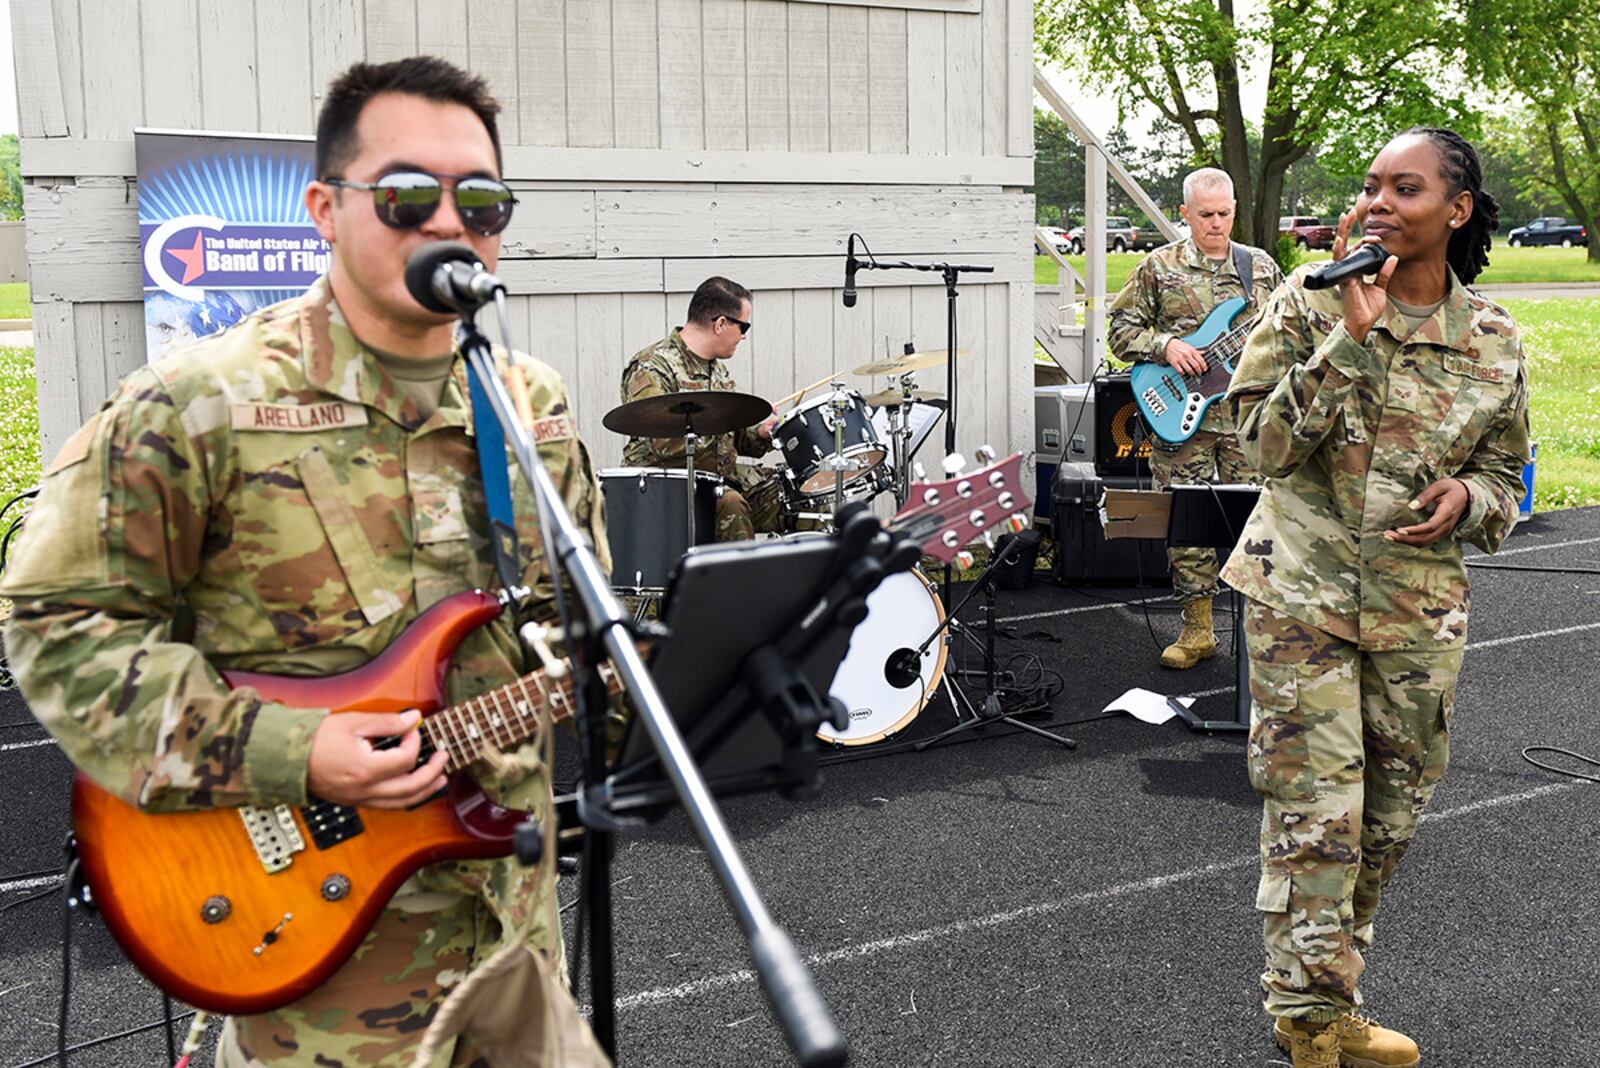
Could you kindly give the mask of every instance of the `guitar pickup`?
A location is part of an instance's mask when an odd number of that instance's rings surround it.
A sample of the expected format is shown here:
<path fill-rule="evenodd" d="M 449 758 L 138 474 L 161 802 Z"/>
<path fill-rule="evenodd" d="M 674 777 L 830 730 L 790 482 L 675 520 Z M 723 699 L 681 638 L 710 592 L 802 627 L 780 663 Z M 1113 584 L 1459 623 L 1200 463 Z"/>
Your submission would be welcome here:
<path fill-rule="evenodd" d="M 1167 409 L 1167 405 L 1155 388 L 1144 390 L 1143 398 L 1152 415 L 1159 416 L 1164 415 Z"/>
<path fill-rule="evenodd" d="M 284 870 L 292 864 L 292 855 L 305 849 L 305 842 L 294 820 L 293 812 L 287 804 L 270 807 L 246 806 L 237 809 L 251 843 L 266 873 L 271 874 Z"/>
<path fill-rule="evenodd" d="M 365 831 L 357 809 L 319 800 L 310 805 L 302 806 L 301 812 L 317 849 L 324 850 L 356 836 Z"/>

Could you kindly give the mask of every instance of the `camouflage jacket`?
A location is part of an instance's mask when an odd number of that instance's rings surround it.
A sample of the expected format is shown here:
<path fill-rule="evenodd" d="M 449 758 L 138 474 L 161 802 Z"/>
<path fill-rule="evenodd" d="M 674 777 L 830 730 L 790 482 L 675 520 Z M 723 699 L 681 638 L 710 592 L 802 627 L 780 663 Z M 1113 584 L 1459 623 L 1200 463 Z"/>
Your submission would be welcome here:
<path fill-rule="evenodd" d="M 327 711 L 267 703 L 252 688 L 227 689 L 219 669 L 320 676 L 359 667 L 389 646 L 422 610 L 458 591 L 495 586 L 463 361 L 458 358 L 438 409 L 425 421 L 348 330 L 323 279 L 299 298 L 280 303 L 129 376 L 53 460 L 0 587 L 15 603 L 5 643 L 28 703 L 76 765 L 123 800 L 151 811 L 306 801 L 310 739 Z M 540 454 L 581 529 L 588 531 L 608 568 L 600 499 L 586 452 L 574 432 L 563 384 L 551 368 L 519 354 L 539 422 Z M 433 866 L 423 872 L 425 889 L 483 893 L 503 905 L 507 931 L 554 930 L 553 895 L 534 872 L 508 860 Z M 453 704 L 531 670 L 508 615 L 466 636 L 449 669 L 446 688 Z M 551 790 L 536 745 L 473 769 L 492 797 L 519 808 L 547 809 Z M 512 478 L 524 578 L 546 606 L 550 589 L 531 500 L 521 478 Z"/>
<path fill-rule="evenodd" d="M 620 396 L 624 403 L 653 396 L 696 390 L 734 391 L 737 387 L 723 360 L 703 359 L 687 348 L 678 327 L 670 335 L 635 354 L 624 368 Z M 697 446 L 695 470 L 716 473 L 733 484 L 737 479 L 736 460 L 737 456 L 760 457 L 769 451 L 772 445 L 748 428 L 702 439 Z M 685 452 L 682 438 L 629 438 L 622 457 L 628 466 L 685 467 Z"/>
<path fill-rule="evenodd" d="M 1464 286 L 1451 274 L 1446 302 L 1411 334 L 1392 305 L 1359 345 L 1344 331 L 1339 290 L 1305 291 L 1302 269 L 1275 293 L 1250 336 L 1228 395 L 1244 453 L 1270 481 L 1222 575 L 1240 592 L 1289 616 L 1369 650 L 1447 648 L 1466 641 L 1468 586 L 1460 542 L 1496 550 L 1514 523 L 1529 452 L 1528 395 L 1519 331 L 1507 312 Z M 1408 505 L 1424 487 L 1445 476 L 1458 478 L 1468 489 L 1469 505 L 1453 532 L 1428 547 L 1387 542 L 1382 532 L 1424 519 Z"/>
<path fill-rule="evenodd" d="M 1108 337 L 1111 353 L 1120 361 L 1166 363 L 1166 346 L 1171 339 L 1193 333 L 1216 306 L 1233 297 L 1247 296 L 1251 306 L 1245 316 L 1261 308 L 1283 277 L 1273 257 L 1259 249 L 1246 246 L 1252 262 L 1252 293 L 1247 295 L 1231 255 L 1219 262 L 1206 256 L 1191 239 L 1186 238 L 1158 248 L 1146 255 L 1109 307 Z M 1211 404 L 1203 425 L 1208 429 L 1231 430 L 1226 407 L 1219 402 Z"/>

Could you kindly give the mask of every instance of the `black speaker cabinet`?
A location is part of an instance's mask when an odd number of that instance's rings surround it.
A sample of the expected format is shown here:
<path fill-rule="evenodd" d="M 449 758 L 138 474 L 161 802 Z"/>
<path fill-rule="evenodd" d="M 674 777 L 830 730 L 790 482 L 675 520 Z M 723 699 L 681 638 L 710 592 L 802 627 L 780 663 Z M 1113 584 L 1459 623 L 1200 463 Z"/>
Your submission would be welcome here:
<path fill-rule="evenodd" d="M 1105 478 L 1129 478 L 1149 475 L 1152 436 L 1144 423 L 1133 396 L 1129 373 L 1118 373 L 1094 379 L 1095 405 L 1095 442 L 1094 461 L 1096 473 Z"/>

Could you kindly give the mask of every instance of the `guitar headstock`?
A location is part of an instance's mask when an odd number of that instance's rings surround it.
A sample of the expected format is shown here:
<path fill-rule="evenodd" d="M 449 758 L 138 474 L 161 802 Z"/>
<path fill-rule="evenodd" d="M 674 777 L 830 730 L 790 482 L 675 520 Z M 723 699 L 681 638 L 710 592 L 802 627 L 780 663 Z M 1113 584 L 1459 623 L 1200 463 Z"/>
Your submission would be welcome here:
<path fill-rule="evenodd" d="M 985 466 L 973 471 L 964 471 L 965 460 L 956 453 L 945 460 L 947 478 L 939 481 L 919 480 L 910 486 L 907 505 L 890 520 L 890 527 L 919 542 L 924 554 L 952 564 L 965 545 L 981 539 L 992 548 L 996 534 L 1026 529 L 1032 500 L 1023 484 L 1021 451 L 996 462 L 994 452 L 986 446 L 978 449 L 978 458 Z"/>

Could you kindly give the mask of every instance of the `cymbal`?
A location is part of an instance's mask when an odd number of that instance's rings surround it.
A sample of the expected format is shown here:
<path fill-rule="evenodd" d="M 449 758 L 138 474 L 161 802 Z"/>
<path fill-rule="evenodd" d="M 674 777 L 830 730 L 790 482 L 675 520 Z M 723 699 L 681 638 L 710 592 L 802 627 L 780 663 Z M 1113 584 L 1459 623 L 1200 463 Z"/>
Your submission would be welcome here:
<path fill-rule="evenodd" d="M 912 390 L 908 398 L 900 388 L 889 388 L 863 397 L 866 404 L 876 407 L 893 407 L 899 405 L 908 399 L 914 401 L 928 401 L 945 399 L 943 393 L 925 390 Z"/>
<path fill-rule="evenodd" d="M 759 397 L 741 392 L 695 390 L 644 398 L 629 402 L 612 409 L 602 418 L 603 425 L 613 432 L 639 437 L 672 438 L 684 436 L 686 419 L 691 420 L 694 432 L 699 435 L 720 434 L 758 424 L 772 414 L 771 403 Z"/>
<path fill-rule="evenodd" d="M 947 362 L 948 356 L 947 350 L 927 350 L 873 361 L 856 367 L 852 370 L 851 374 L 870 376 L 902 374 L 911 371 L 933 367 Z M 955 355 L 959 359 L 968 355 L 968 350 L 958 348 Z"/>

